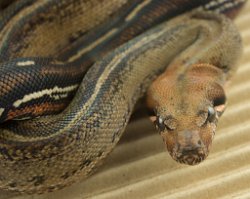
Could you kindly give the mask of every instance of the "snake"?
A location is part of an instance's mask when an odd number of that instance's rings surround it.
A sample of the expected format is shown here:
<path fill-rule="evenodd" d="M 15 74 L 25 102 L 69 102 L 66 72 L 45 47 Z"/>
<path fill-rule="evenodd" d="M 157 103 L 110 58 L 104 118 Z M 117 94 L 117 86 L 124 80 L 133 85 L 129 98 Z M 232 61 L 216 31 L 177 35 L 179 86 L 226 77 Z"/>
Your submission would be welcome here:
<path fill-rule="evenodd" d="M 208 157 L 218 120 L 226 106 L 225 88 L 230 78 L 237 68 L 237 61 L 241 55 L 242 47 L 241 36 L 232 21 L 246 2 L 242 0 L 69 0 L 24 0 L 13 2 L 0 11 L 0 167 L 0 188 L 27 194 L 40 194 L 57 190 L 84 179 L 94 173 L 118 142 L 126 127 L 139 99 L 144 99 L 152 120 L 159 132 L 171 157 L 178 162 L 190 165 L 196 165 Z"/>

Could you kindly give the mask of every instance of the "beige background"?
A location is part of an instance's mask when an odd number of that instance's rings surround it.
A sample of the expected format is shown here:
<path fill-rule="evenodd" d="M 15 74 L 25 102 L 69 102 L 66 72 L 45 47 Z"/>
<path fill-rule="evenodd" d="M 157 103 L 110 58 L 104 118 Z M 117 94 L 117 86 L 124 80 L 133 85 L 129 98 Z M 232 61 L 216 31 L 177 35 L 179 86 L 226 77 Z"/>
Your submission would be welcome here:
<path fill-rule="evenodd" d="M 160 136 L 156 133 L 151 123 L 146 119 L 140 120 L 129 125 L 125 134 L 118 145 L 98 172 L 89 179 L 53 193 L 37 196 L 18 196 L 12 193 L 0 191 L 0 199 L 55 199 L 112 198 L 201 198 L 218 198 L 222 199 L 235 198 L 250 198 L 250 2 L 248 2 L 245 8 L 236 20 L 237 25 L 241 31 L 244 43 L 244 55 L 239 63 L 240 67 L 232 82 L 231 86 L 228 90 L 228 107 L 220 122 L 210 155 L 206 161 L 197 166 L 189 166 L 181 165 L 173 161 L 166 152 Z"/>

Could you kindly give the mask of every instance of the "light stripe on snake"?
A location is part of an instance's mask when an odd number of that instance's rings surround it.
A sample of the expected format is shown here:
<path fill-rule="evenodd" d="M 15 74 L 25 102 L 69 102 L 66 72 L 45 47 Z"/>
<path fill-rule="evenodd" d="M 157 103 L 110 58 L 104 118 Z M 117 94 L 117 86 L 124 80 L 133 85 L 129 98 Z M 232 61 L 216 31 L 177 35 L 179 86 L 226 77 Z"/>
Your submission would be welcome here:
<path fill-rule="evenodd" d="M 241 41 L 237 30 L 229 19 L 214 12 L 207 12 L 206 9 L 222 12 L 231 17 L 235 16 L 243 4 L 242 0 L 214 1 L 161 0 L 149 1 L 137 0 L 133 1 L 127 0 L 60 0 L 40 1 L 25 0 L 16 2 L 3 11 L 0 26 L 0 57 L 1 61 L 0 84 L 0 109 L 2 121 L 31 115 L 30 110 L 35 112 L 35 117 L 40 110 L 44 110 L 45 114 L 61 113 L 25 121 L 10 121 L 0 125 L 0 188 L 28 193 L 42 193 L 57 190 L 89 176 L 102 162 L 115 146 L 125 129 L 136 102 L 148 90 L 148 104 L 155 112 L 155 122 L 163 137 L 169 152 L 179 162 L 189 164 L 197 164 L 205 158 L 209 151 L 218 117 L 218 107 L 225 104 L 224 83 L 236 68 L 236 62 L 241 50 Z M 76 94 L 72 92 L 68 93 L 69 99 L 57 97 L 58 92 L 71 91 L 75 89 L 79 85 Z M 166 86 L 159 87 L 158 81 L 168 82 Z"/>

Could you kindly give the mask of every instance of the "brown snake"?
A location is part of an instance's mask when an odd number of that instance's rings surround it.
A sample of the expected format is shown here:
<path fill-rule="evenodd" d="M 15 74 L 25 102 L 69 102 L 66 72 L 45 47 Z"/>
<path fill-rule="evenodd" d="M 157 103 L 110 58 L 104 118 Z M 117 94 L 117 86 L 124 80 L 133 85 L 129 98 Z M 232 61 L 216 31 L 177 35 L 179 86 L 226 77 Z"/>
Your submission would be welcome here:
<path fill-rule="evenodd" d="M 243 4 L 244 0 L 204 1 L 138 0 L 134 1 L 126 0 L 43 0 L 39 1 L 26 0 L 16 1 L 1 13 L 0 48 L 1 67 L 0 82 L 0 102 L 11 105 L 1 105 L 0 112 L 4 122 L 0 127 L 0 188 L 29 193 L 43 193 L 59 189 L 90 175 L 115 146 L 125 129 L 133 110 L 135 103 L 147 92 L 147 106 L 156 114 L 151 117 L 160 131 L 170 155 L 179 162 L 191 165 L 199 163 L 207 157 L 211 145 L 218 119 L 225 107 L 224 85 L 236 68 L 236 62 L 241 52 L 241 39 L 237 30 L 229 18 L 218 13 L 223 13 L 230 17 L 234 16 Z M 55 111 L 61 111 L 72 96 L 76 93 L 67 107 L 59 114 L 22 121 L 6 121 L 16 117 L 38 116 Z M 82 77 L 91 65 L 84 78 Z"/>

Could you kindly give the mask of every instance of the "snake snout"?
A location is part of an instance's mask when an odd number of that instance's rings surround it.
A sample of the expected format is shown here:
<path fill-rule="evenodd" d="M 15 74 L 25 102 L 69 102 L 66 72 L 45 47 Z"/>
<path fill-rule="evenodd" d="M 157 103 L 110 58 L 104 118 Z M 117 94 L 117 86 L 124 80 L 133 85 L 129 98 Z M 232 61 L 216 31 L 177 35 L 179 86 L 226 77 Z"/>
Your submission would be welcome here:
<path fill-rule="evenodd" d="M 206 155 L 205 151 L 204 151 L 203 147 L 196 147 L 192 148 L 188 147 L 190 148 L 184 148 L 176 153 L 178 154 L 176 158 L 176 159 L 178 162 L 190 165 L 195 165 L 199 163 L 205 159 Z"/>
<path fill-rule="evenodd" d="M 190 165 L 195 165 L 199 163 L 205 159 L 207 155 L 207 151 L 208 151 L 201 138 L 198 131 L 181 131 L 183 132 L 179 132 L 177 138 L 172 155 L 173 159 L 174 159 L 178 162 Z"/>

